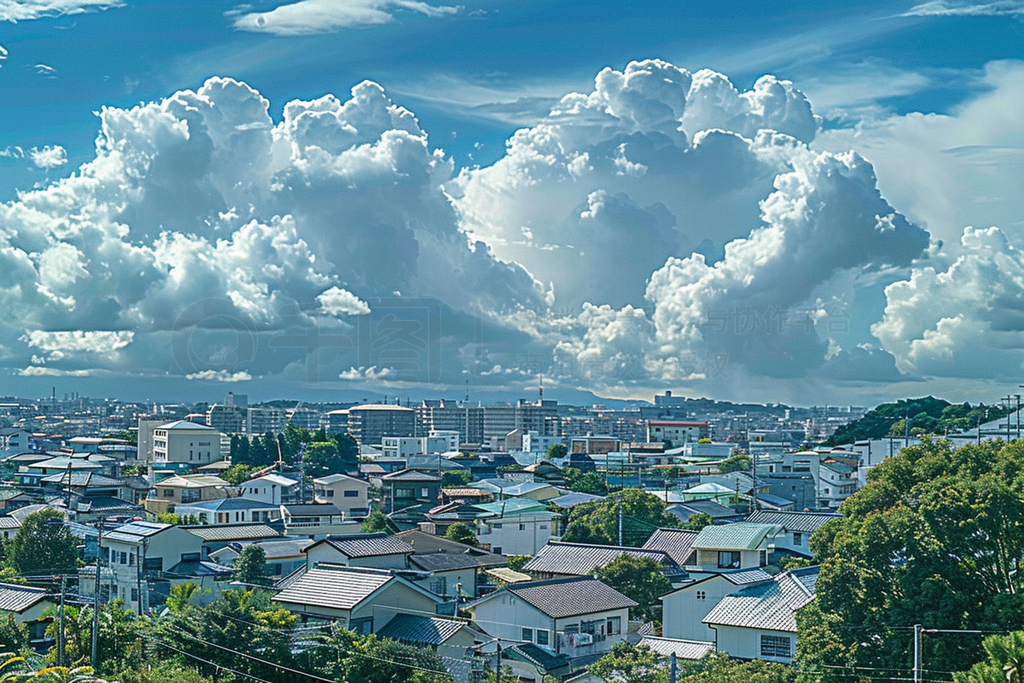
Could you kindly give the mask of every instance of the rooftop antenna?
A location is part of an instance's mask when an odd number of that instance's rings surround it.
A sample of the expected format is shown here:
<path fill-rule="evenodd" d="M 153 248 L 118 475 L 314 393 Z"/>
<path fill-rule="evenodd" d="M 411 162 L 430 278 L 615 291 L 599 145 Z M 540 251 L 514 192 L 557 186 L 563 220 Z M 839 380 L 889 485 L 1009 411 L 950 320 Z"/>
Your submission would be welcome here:
<path fill-rule="evenodd" d="M 539 373 L 539 400 L 543 402 L 543 375 Z"/>
<path fill-rule="evenodd" d="M 464 400 L 464 404 L 468 407 L 469 401 L 469 379 L 467 378 L 465 383 L 466 387 L 466 391 Z"/>

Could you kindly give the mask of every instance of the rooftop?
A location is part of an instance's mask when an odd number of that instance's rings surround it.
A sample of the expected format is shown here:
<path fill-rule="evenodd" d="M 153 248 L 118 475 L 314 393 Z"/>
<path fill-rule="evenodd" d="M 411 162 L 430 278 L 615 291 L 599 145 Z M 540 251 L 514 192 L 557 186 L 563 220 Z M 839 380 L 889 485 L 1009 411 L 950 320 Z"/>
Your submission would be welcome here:
<path fill-rule="evenodd" d="M 467 625 L 465 622 L 421 615 L 407 614 L 400 613 L 396 615 L 382 628 L 378 631 L 377 636 L 420 645 L 438 645 L 442 644 Z"/>
<path fill-rule="evenodd" d="M 0 583 L 0 612 L 9 612 L 20 613 L 47 598 L 47 591 L 42 588 L 38 588 L 22 585 Z"/>
<path fill-rule="evenodd" d="M 564 542 L 549 542 L 521 568 L 524 573 L 538 572 L 579 576 L 590 575 L 595 568 L 602 567 L 610 563 L 622 555 L 650 559 L 662 565 L 676 566 L 677 564 L 668 553 L 662 550 L 655 550 L 626 547 Z"/>
<path fill-rule="evenodd" d="M 572 578 L 511 584 L 502 589 L 520 598 L 552 618 L 563 618 L 637 606 L 637 603 L 609 586 L 595 579 L 587 577 Z"/>
<path fill-rule="evenodd" d="M 758 511 L 747 517 L 746 522 L 776 525 L 782 527 L 787 531 L 792 532 L 813 533 L 828 522 L 842 517 L 839 513 L 780 511 Z"/>
<path fill-rule="evenodd" d="M 413 546 L 395 537 L 382 532 L 341 536 L 329 536 L 321 542 L 331 546 L 349 558 L 404 554 L 412 554 L 415 550 Z"/>
<path fill-rule="evenodd" d="M 341 610 L 351 610 L 388 583 L 399 579 L 389 571 L 361 568 L 320 565 L 306 571 L 276 595 L 275 601 Z"/>
<path fill-rule="evenodd" d="M 697 549 L 751 550 L 758 549 L 767 538 L 772 537 L 781 532 L 781 527 L 776 525 L 741 522 L 706 527 L 700 531 L 692 546 Z"/>
<path fill-rule="evenodd" d="M 663 551 L 670 556 L 675 563 L 681 566 L 686 564 L 693 552 L 693 543 L 700 532 L 690 530 L 669 528 L 656 530 L 644 544 L 642 549 Z"/>
<path fill-rule="evenodd" d="M 754 584 L 727 596 L 703 619 L 704 623 L 715 626 L 729 626 L 770 630 L 795 633 L 797 629 L 795 613 L 814 598 L 814 589 L 819 570 L 817 566 L 787 571 L 775 577 L 773 581 Z"/>

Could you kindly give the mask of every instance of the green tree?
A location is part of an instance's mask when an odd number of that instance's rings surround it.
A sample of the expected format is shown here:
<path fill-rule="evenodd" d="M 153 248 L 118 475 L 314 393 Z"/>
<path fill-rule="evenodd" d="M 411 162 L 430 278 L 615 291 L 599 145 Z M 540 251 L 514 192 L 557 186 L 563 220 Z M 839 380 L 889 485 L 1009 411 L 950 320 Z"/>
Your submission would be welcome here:
<path fill-rule="evenodd" d="M 572 491 L 597 495 L 606 495 L 608 492 L 608 488 L 604 478 L 595 471 L 584 472 L 576 468 L 567 468 L 563 474 L 566 481 Z"/>
<path fill-rule="evenodd" d="M 928 629 L 1024 630 L 1024 577 L 1017 569 L 1024 560 L 1024 443 L 985 442 L 954 450 L 949 442 L 926 440 L 871 469 L 867 486 L 843 503 L 843 517 L 825 524 L 811 539 L 811 548 L 822 566 L 816 586 L 817 601 L 825 621 L 856 625 L 858 629 L 835 629 L 833 651 L 843 655 L 827 665 L 909 669 L 909 633 L 890 629 L 891 625 L 923 624 Z M 960 671 L 984 656 L 976 636 L 945 634 L 940 638 L 925 638 L 923 655 L 932 670 Z"/>
<path fill-rule="evenodd" d="M 9 614 L 5 617 L 0 618 L 0 652 L 11 652 L 18 653 L 28 648 L 30 635 L 27 625 L 18 623 L 12 614 Z"/>
<path fill-rule="evenodd" d="M 533 557 L 529 555 L 509 555 L 507 558 L 507 564 L 508 568 L 514 571 L 520 571 L 525 564 Z"/>
<path fill-rule="evenodd" d="M 561 443 L 554 443 L 547 450 L 546 456 L 547 460 L 552 460 L 564 458 L 568 453 L 567 447 Z"/>
<path fill-rule="evenodd" d="M 251 474 L 254 470 L 253 466 L 239 463 L 231 466 L 220 475 L 222 479 L 233 485 L 239 485 L 251 478 Z"/>
<path fill-rule="evenodd" d="M 451 677 L 446 670 L 443 662 L 437 654 L 427 649 L 406 644 L 390 639 L 380 639 L 376 635 L 360 636 L 348 630 L 338 630 L 313 654 L 312 663 L 323 675 L 341 683 L 451 683 Z"/>
<path fill-rule="evenodd" d="M 682 525 L 684 529 L 699 531 L 713 523 L 713 519 L 710 514 L 704 513 L 695 513 L 688 519 L 686 523 Z"/>
<path fill-rule="evenodd" d="M 791 666 L 759 660 L 741 662 L 731 659 L 725 652 L 711 652 L 695 662 L 680 662 L 679 668 L 680 674 L 679 679 L 680 683 L 792 683 L 796 677 L 796 670 Z"/>
<path fill-rule="evenodd" d="M 166 602 L 166 606 L 173 612 L 177 612 L 181 611 L 195 599 L 201 592 L 199 584 L 191 582 L 179 584 L 171 586 Z"/>
<path fill-rule="evenodd" d="M 306 465 L 306 474 L 311 477 L 319 477 L 337 473 L 344 473 L 358 468 L 358 447 L 353 438 L 347 434 L 341 436 L 337 441 L 317 442 L 306 445 L 303 460 Z"/>
<path fill-rule="evenodd" d="M 21 575 L 35 575 L 74 572 L 78 565 L 78 555 L 77 540 L 66 527 L 61 513 L 51 508 L 28 515 L 13 538 L 5 544 L 5 561 L 7 566 Z"/>
<path fill-rule="evenodd" d="M 574 507 L 569 513 L 567 526 L 562 538 L 565 541 L 614 545 L 618 543 L 619 513 L 620 499 L 622 511 L 622 536 L 624 545 L 636 547 L 642 546 L 658 527 L 677 527 L 681 524 L 674 515 L 665 512 L 665 503 L 656 496 L 639 489 L 629 488 L 623 490 L 612 499 L 588 502 Z"/>
<path fill-rule="evenodd" d="M 589 672 L 609 683 L 669 683 L 669 670 L 664 659 L 645 646 L 634 646 L 624 641 L 619 641 L 610 651 L 589 667 Z"/>
<path fill-rule="evenodd" d="M 242 549 L 234 563 L 233 579 L 244 584 L 263 585 L 270 585 L 265 549 L 257 544 L 249 544 Z"/>
<path fill-rule="evenodd" d="M 749 455 L 741 454 L 731 457 L 719 463 L 718 468 L 721 473 L 729 473 L 739 471 L 749 471 L 752 466 L 752 461 Z"/>
<path fill-rule="evenodd" d="M 649 558 L 623 554 L 606 565 L 595 569 L 594 577 L 612 587 L 638 603 L 637 607 L 631 610 L 632 614 L 640 619 L 661 622 L 661 606 L 658 598 L 672 590 L 672 583 L 661 570 L 660 564 Z"/>
<path fill-rule="evenodd" d="M 374 533 L 378 532 L 391 533 L 397 530 L 388 518 L 382 511 L 378 509 L 370 513 L 363 522 L 361 526 L 361 531 L 365 533 Z"/>
<path fill-rule="evenodd" d="M 1024 683 L 1024 631 L 1015 631 L 1005 635 L 992 635 L 983 640 L 983 647 L 987 655 L 986 659 L 976 664 L 968 671 L 954 674 L 954 683 Z"/>
<path fill-rule="evenodd" d="M 472 546 L 478 546 L 479 543 L 473 529 L 463 522 L 455 522 L 448 527 L 445 534 L 446 539 Z"/>
<path fill-rule="evenodd" d="M 472 478 L 470 472 L 464 470 L 444 471 L 441 476 L 441 485 L 445 488 L 454 488 L 464 486 L 470 483 Z"/>

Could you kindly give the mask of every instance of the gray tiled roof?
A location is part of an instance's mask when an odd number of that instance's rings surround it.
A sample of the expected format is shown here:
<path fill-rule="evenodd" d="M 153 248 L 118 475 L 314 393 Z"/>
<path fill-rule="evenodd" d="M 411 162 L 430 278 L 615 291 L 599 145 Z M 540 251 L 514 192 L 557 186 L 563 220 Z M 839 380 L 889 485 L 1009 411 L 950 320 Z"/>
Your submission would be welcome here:
<path fill-rule="evenodd" d="M 453 541 L 415 529 L 396 533 L 395 537 L 412 545 L 417 554 L 427 554 L 439 552 L 445 552 L 455 554 L 463 554 L 474 559 L 478 566 L 485 568 L 490 567 L 503 566 L 507 563 L 507 559 L 504 555 L 492 553 L 482 549 Z"/>
<path fill-rule="evenodd" d="M 477 560 L 471 556 L 460 553 L 437 552 L 439 553 L 415 554 L 411 555 L 409 559 L 414 566 L 425 571 L 449 571 L 461 569 L 475 568 L 479 567 Z"/>
<path fill-rule="evenodd" d="M 637 603 L 604 583 L 594 578 L 575 578 L 530 582 L 511 585 L 505 588 L 508 592 L 524 600 L 552 618 L 562 618 L 624 608 L 635 607 Z"/>
<path fill-rule="evenodd" d="M 135 543 L 140 541 L 140 539 L 155 535 L 175 526 L 170 524 L 144 521 L 136 521 L 118 527 L 111 532 L 104 535 L 105 539 Z"/>
<path fill-rule="evenodd" d="M 713 642 L 674 639 L 649 636 L 645 636 L 639 641 L 638 646 L 646 646 L 658 655 L 669 657 L 674 652 L 679 659 L 698 660 L 706 654 L 716 649 Z"/>
<path fill-rule="evenodd" d="M 720 504 L 713 500 L 708 499 L 706 500 L 691 500 L 677 504 L 683 507 L 701 513 L 710 515 L 714 519 L 724 519 L 741 517 L 741 515 L 731 508 Z"/>
<path fill-rule="evenodd" d="M 750 550 L 757 549 L 766 538 L 772 537 L 781 531 L 780 527 L 763 524 L 755 524 L 743 522 L 721 525 L 709 526 L 702 529 L 693 543 L 693 548 L 719 550 Z"/>
<path fill-rule="evenodd" d="M 404 642 L 425 645 L 440 645 L 466 626 L 465 622 L 420 615 L 406 614 L 398 614 L 382 628 L 378 631 L 376 635 L 383 638 L 390 638 Z"/>
<path fill-rule="evenodd" d="M 668 553 L 662 550 L 646 550 L 637 548 L 576 543 L 551 542 L 543 547 L 537 554 L 522 567 L 522 571 L 527 573 L 536 572 L 582 576 L 591 574 L 595 568 L 605 566 L 624 554 L 635 557 L 648 558 L 664 565 L 677 565 Z"/>
<path fill-rule="evenodd" d="M 328 536 L 324 541 L 345 555 L 350 558 L 402 554 L 410 554 L 414 552 L 413 546 L 393 536 L 380 532 L 381 533 L 358 534 L 347 536 Z"/>
<path fill-rule="evenodd" d="M 21 527 L 21 521 L 14 517 L 6 515 L 0 517 L 0 529 L 13 529 Z"/>
<path fill-rule="evenodd" d="M 387 570 L 342 567 L 326 567 L 321 565 L 308 570 L 293 581 L 274 598 L 277 602 L 297 604 L 343 610 L 351 610 L 361 602 L 389 582 L 398 579 Z"/>
<path fill-rule="evenodd" d="M 280 537 L 280 533 L 271 526 L 264 524 L 231 524 L 227 525 L 197 525 L 181 527 L 198 536 L 207 542 L 216 541 L 225 541 Z"/>
<path fill-rule="evenodd" d="M 723 572 L 721 576 L 735 585 L 744 585 L 772 580 L 772 576 L 760 568 L 756 568 L 733 572 Z"/>
<path fill-rule="evenodd" d="M 787 531 L 792 532 L 813 533 L 826 523 L 835 519 L 840 519 L 842 515 L 835 513 L 831 513 L 771 511 L 758 511 L 747 517 L 747 522 L 770 524 L 781 526 Z"/>
<path fill-rule="evenodd" d="M 40 601 L 46 599 L 47 594 L 45 589 L 13 584 L 0 583 L 0 612 L 15 612 L 19 613 L 31 607 Z"/>
<path fill-rule="evenodd" d="M 440 478 L 434 475 L 411 469 L 407 469 L 388 474 L 382 477 L 382 481 L 393 482 L 391 481 L 402 482 L 439 482 Z"/>
<path fill-rule="evenodd" d="M 693 552 L 692 545 L 699 532 L 694 530 L 676 529 L 657 529 L 643 546 L 644 549 L 665 551 L 678 565 L 685 565 Z"/>
<path fill-rule="evenodd" d="M 777 576 L 773 581 L 751 585 L 725 597 L 718 604 L 702 621 L 713 626 L 729 626 L 789 632 L 795 633 L 797 629 L 795 612 L 813 599 L 815 582 L 818 574 L 819 567 L 809 567 L 785 572 Z"/>

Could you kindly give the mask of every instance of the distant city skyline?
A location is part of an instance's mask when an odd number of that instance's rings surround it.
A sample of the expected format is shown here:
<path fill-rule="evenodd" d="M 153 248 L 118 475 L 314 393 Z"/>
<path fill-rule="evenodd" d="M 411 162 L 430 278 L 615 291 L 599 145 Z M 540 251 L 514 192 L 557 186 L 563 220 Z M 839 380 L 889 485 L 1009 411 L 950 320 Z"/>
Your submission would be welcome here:
<path fill-rule="evenodd" d="M 56 392 L 142 400 L 208 400 L 234 390 L 259 399 L 356 400 L 377 396 L 536 397 L 539 389 L 565 402 L 652 398 L 663 391 L 739 402 L 868 405 L 909 395 L 991 402 L 1019 385 L 1024 369 L 1024 186 L 1024 3 L 929 1 L 820 5 L 798 0 L 761 8 L 735 2 L 683 8 L 655 2 L 579 6 L 555 2 L 393 3 L 376 0 L 208 3 L 187 10 L 150 0 L 40 0 L 0 4 L 0 385 L 0 393 L 40 397 Z"/>

